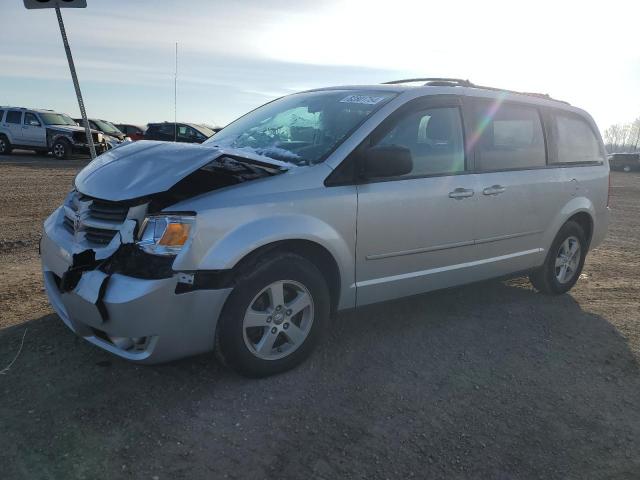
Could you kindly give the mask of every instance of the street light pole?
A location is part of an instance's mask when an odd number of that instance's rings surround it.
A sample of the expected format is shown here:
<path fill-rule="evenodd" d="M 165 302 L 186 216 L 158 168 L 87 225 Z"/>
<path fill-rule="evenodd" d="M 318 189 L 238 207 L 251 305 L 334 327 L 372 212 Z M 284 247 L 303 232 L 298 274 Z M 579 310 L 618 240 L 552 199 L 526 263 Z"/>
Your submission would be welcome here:
<path fill-rule="evenodd" d="M 80 111 L 83 121 L 85 129 L 85 132 L 89 146 L 91 156 L 92 160 L 96 158 L 96 152 L 83 100 L 73 60 L 60 8 L 56 3 L 55 9 L 61 34 L 74 86 Z"/>

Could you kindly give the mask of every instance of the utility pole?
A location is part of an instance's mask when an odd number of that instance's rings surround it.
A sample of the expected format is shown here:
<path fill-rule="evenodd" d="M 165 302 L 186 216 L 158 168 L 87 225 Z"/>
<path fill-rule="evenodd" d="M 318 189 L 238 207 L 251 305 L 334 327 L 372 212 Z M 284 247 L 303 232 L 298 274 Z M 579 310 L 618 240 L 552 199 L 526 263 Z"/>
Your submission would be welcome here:
<path fill-rule="evenodd" d="M 82 95 L 73 59 L 68 41 L 60 7 L 56 4 L 55 9 L 62 38 L 73 82 L 82 119 L 84 124 L 85 132 L 92 160 L 96 158 L 96 152 L 91 131 L 87 117 Z"/>
<path fill-rule="evenodd" d="M 178 131 L 177 122 L 177 84 L 178 62 L 178 41 L 175 44 L 175 60 L 174 83 L 174 142 L 177 142 L 177 129 Z"/>
<path fill-rule="evenodd" d="M 55 10 L 71 75 L 74 86 L 81 115 L 83 120 L 87 140 L 92 160 L 96 157 L 95 147 L 90 129 L 82 96 L 71 51 L 68 40 L 60 8 L 87 8 L 86 0 L 22 0 L 26 9 L 39 9 L 54 8 Z"/>

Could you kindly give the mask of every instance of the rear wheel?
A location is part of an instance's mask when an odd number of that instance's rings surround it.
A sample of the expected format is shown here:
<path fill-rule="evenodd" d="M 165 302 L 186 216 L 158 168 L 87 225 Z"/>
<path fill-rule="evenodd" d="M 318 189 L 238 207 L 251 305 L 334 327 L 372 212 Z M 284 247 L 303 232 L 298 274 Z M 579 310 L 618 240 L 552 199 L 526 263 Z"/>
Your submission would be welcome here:
<path fill-rule="evenodd" d="M 6 136 L 2 135 L 0 135 L 0 154 L 10 154 L 12 150 L 12 147 L 10 142 Z"/>
<path fill-rule="evenodd" d="M 301 363 L 311 352 L 319 340 L 329 318 L 330 306 L 330 294 L 324 278 L 315 265 L 304 258 L 294 254 L 282 253 L 261 261 L 250 270 L 238 278 L 235 286 L 226 303 L 219 321 L 216 339 L 216 353 L 221 360 L 239 373 L 250 377 L 262 377 L 286 371 Z"/>
<path fill-rule="evenodd" d="M 561 228 L 553 242 L 543 266 L 528 276 L 536 289 L 543 293 L 550 294 L 561 294 L 570 290 L 576 283 L 582 270 L 588 247 L 586 237 L 581 226 L 575 222 L 569 221 Z"/>
<path fill-rule="evenodd" d="M 52 151 L 53 155 L 56 159 L 61 160 L 69 158 L 71 151 L 70 146 L 67 141 L 63 139 L 60 139 L 55 141 L 52 147 Z"/>

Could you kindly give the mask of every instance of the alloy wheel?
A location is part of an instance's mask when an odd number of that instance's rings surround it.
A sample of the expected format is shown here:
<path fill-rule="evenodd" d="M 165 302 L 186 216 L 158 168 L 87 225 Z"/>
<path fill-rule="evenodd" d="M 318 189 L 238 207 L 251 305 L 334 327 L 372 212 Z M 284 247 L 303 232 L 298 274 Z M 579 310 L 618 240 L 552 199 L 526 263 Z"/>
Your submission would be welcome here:
<path fill-rule="evenodd" d="M 53 152 L 54 156 L 59 159 L 64 157 L 65 153 L 65 149 L 64 145 L 58 143 L 54 145 Z"/>
<path fill-rule="evenodd" d="M 579 240 L 574 236 L 569 236 L 560 246 L 558 250 L 555 262 L 555 275 L 559 283 L 565 284 L 571 281 L 578 270 L 581 258 L 581 248 Z"/>
<path fill-rule="evenodd" d="M 314 318 L 314 308 L 312 296 L 307 288 L 299 282 L 287 280 L 273 282 L 263 289 L 251 302 L 244 315 L 242 328 L 245 344 L 251 353 L 260 359 L 269 360 L 275 360 L 283 358 L 289 355 L 301 346 L 310 333 Z"/>

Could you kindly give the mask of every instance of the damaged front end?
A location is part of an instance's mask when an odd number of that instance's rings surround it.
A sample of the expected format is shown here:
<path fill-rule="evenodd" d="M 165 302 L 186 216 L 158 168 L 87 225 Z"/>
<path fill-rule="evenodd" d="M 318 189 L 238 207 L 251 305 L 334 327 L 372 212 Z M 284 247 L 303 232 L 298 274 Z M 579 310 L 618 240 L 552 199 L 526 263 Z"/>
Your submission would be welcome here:
<path fill-rule="evenodd" d="M 174 261 L 181 251 L 188 248 L 197 227 L 197 212 L 171 212 L 170 207 L 180 201 L 218 189 L 284 172 L 282 166 L 254 163 L 220 152 L 206 149 L 209 156 L 207 163 L 199 161 L 191 171 L 180 166 L 181 175 L 174 176 L 173 181 L 164 180 L 165 190 L 150 192 L 146 189 L 128 188 L 129 193 L 116 189 L 111 201 L 91 195 L 95 190 L 104 192 L 105 186 L 94 173 L 96 165 L 78 176 L 75 189 L 68 195 L 64 203 L 46 220 L 41 245 L 41 253 L 46 290 L 53 307 L 69 328 L 89 341 L 124 358 L 143 363 L 155 363 L 207 351 L 213 347 L 216 320 L 230 291 L 230 284 L 215 272 L 182 272 L 173 270 Z M 118 182 L 146 186 L 130 163 L 128 175 L 119 178 Z M 122 164 L 102 161 L 98 166 L 106 178 L 113 178 L 114 170 L 122 169 Z M 126 145 L 116 150 L 121 157 L 131 156 Z M 162 161 L 158 161 L 157 176 L 162 176 Z M 139 160 L 138 166 L 144 170 L 149 164 Z M 157 154 L 161 149 L 151 145 Z M 159 178 L 149 180 L 158 184 Z"/>

